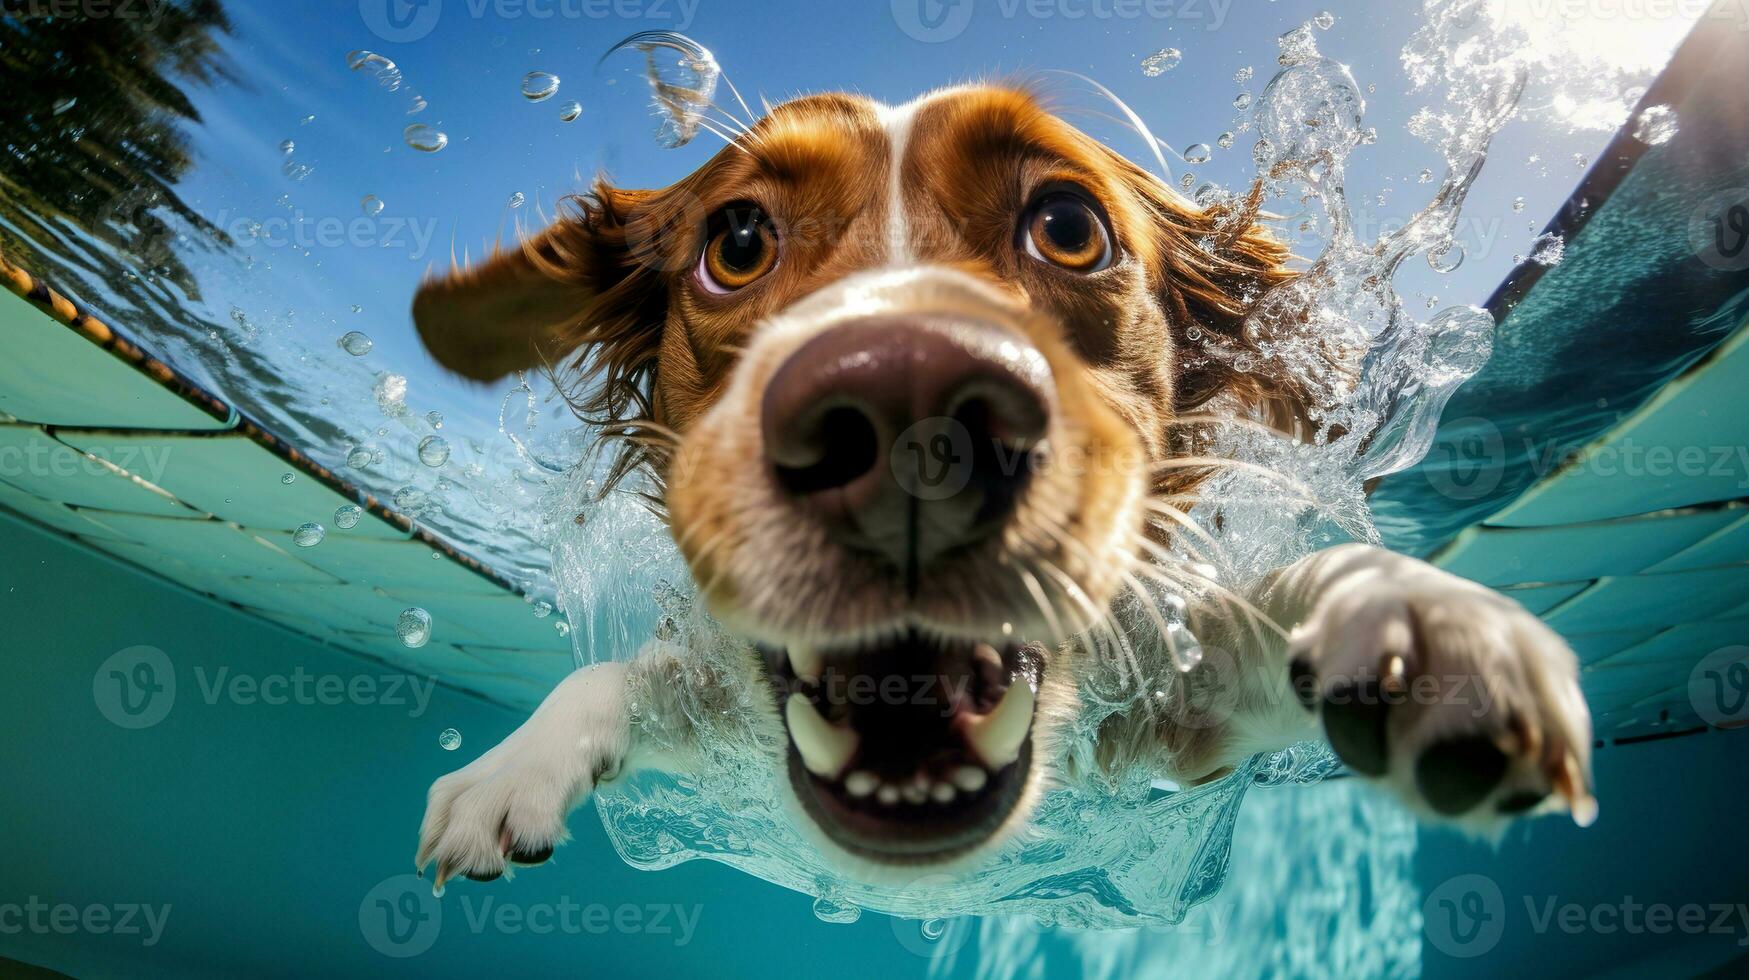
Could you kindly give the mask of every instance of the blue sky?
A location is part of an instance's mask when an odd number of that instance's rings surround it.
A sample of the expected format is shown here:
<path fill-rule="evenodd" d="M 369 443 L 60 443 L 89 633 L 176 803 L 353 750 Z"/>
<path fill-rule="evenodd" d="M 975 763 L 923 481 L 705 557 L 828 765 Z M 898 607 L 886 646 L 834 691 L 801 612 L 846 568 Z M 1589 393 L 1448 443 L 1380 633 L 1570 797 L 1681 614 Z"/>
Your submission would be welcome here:
<path fill-rule="evenodd" d="M 657 146 L 640 56 L 630 51 L 596 65 L 610 45 L 637 30 L 680 29 L 710 47 L 749 102 L 840 88 L 895 102 L 950 82 L 1063 69 L 1083 73 L 1115 91 L 1169 144 L 1212 143 L 1240 118 L 1232 102 L 1240 91 L 1259 93 L 1275 69 L 1276 36 L 1328 9 L 1336 23 L 1316 36 L 1323 53 L 1349 65 L 1368 94 L 1368 119 L 1380 136 L 1351 159 L 1349 186 L 1360 230 L 1370 236 L 1418 209 L 1433 189 L 1417 176 L 1440 162 L 1404 125 L 1431 96 L 1407 93 L 1398 51 L 1420 21 L 1420 5 L 1393 0 L 977 0 L 873 0 L 857 3 L 697 0 L 362 0 L 230 4 L 243 83 L 197 93 L 205 124 L 193 134 L 200 164 L 184 184 L 185 195 L 203 214 L 230 230 L 252 221 L 268 223 L 273 243 L 246 242 L 254 267 L 228 268 L 204 285 L 217 323 L 236 305 L 258 321 L 291 323 L 275 349 L 294 385 L 333 399 L 329 410 L 362 438 L 382 423 L 369 399 L 369 380 L 332 345 L 345 330 L 362 329 L 377 341 L 365 367 L 407 375 L 410 406 L 446 413 L 450 430 L 492 440 L 505 385 L 479 387 L 447 378 L 421 351 L 406 312 L 422 273 L 458 253 L 532 222 L 600 170 L 626 185 L 663 186 L 695 168 L 722 144 L 709 134 L 676 151 Z M 1592 158 L 1608 139 L 1608 129 L 1572 130 L 1546 111 L 1537 121 L 1509 125 L 1473 193 L 1459 235 L 1470 256 L 1456 272 L 1441 276 L 1414 259 L 1398 280 L 1411 307 L 1482 302 L 1585 172 L 1575 155 Z M 1654 67 L 1684 30 L 1680 21 L 1632 22 L 1597 15 L 1578 27 L 1582 49 Z M 369 49 L 394 60 L 429 108 L 409 117 L 407 91 L 391 93 L 347 66 L 347 53 Z M 1235 186 L 1250 178 L 1249 137 L 1195 169 L 1200 177 Z M 1139 138 L 1083 112 L 1073 119 L 1135 159 L 1148 158 Z M 434 125 L 450 137 L 441 153 L 421 153 L 406 147 L 401 130 L 412 121 Z M 523 75 L 539 69 L 561 77 L 557 96 L 532 104 L 520 92 Z M 1140 60 L 1165 46 L 1183 51 L 1182 63 L 1157 78 L 1143 75 Z M 281 142 L 290 139 L 295 162 L 313 169 L 302 181 L 284 175 Z M 1539 77 L 1528 101 L 1547 110 L 1561 95 Z M 574 99 L 585 107 L 576 122 L 561 122 L 559 106 Z M 381 215 L 366 219 L 359 202 L 369 194 L 384 202 Z M 1066 100 L 1075 108 L 1104 109 L 1084 93 Z M 315 447 L 318 459 L 342 458 L 346 447 Z M 528 202 L 514 211 L 506 203 L 517 192 Z M 1256 71 L 1250 82 L 1233 79 L 1246 66 Z M 1548 0 L 1513 0 L 1540 11 Z M 1059 79 L 1065 93 L 1085 88 Z"/>

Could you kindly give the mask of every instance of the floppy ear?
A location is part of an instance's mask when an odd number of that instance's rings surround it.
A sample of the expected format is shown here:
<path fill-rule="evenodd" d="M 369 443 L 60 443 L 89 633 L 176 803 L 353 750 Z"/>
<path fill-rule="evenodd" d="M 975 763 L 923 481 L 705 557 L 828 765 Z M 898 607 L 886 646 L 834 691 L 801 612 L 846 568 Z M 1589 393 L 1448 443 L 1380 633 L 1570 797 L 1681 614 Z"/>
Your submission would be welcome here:
<path fill-rule="evenodd" d="M 1352 365 L 1328 339 L 1307 334 L 1304 311 L 1295 311 L 1286 322 L 1271 324 L 1266 338 L 1246 329 L 1247 319 L 1265 295 L 1297 277 L 1288 266 L 1291 252 L 1257 221 L 1262 186 L 1254 186 L 1248 196 L 1206 209 L 1196 207 L 1138 168 L 1136 174 L 1163 234 L 1166 267 L 1162 280 L 1163 299 L 1171 316 L 1175 346 L 1180 358 L 1176 409 L 1190 413 L 1217 396 L 1229 396 L 1270 426 L 1293 435 L 1308 436 L 1317 429 L 1317 417 L 1336 392 L 1351 383 Z M 1279 341 L 1312 360 L 1289 371 L 1262 355 L 1261 341 Z"/>
<path fill-rule="evenodd" d="M 449 371 L 484 382 L 537 365 L 556 369 L 570 354 L 586 355 L 596 347 L 619 379 L 653 358 L 662 323 L 662 302 L 651 309 L 651 293 L 660 293 L 658 276 L 628 249 L 625 216 L 652 192 L 618 190 L 599 182 L 590 194 L 561 201 L 560 216 L 546 229 L 486 259 L 424 284 L 414 296 L 412 315 L 422 341 L 434 358 Z"/>

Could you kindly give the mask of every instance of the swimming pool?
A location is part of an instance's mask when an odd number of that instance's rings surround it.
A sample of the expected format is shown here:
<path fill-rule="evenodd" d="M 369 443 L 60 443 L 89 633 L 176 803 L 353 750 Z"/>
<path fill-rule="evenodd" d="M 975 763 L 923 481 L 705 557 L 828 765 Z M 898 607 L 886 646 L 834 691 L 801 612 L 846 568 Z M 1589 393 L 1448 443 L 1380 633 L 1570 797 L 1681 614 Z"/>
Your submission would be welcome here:
<path fill-rule="evenodd" d="M 1456 396 L 1425 462 L 1384 479 L 1372 505 L 1386 542 L 1516 594 L 1578 646 L 1597 726 L 1605 822 L 1585 833 L 1547 820 L 1515 828 L 1497 852 L 1415 824 L 1350 780 L 1247 788 L 1213 841 L 1212 879 L 1178 920 L 1120 932 L 1047 929 L 1007 919 L 912 920 L 831 908 L 706 861 L 635 874 L 584 814 L 555 867 L 431 904 L 402 880 L 425 784 L 504 735 L 572 667 L 575 636 L 599 650 L 632 644 L 665 613 L 648 589 L 664 568 L 618 566 L 580 593 L 549 573 L 545 488 L 583 449 L 563 407 L 538 379 L 481 391 L 448 379 L 424 358 L 401 311 L 443 248 L 523 224 L 598 166 L 662 185 L 710 150 L 652 142 L 641 60 L 595 60 L 633 29 L 674 28 L 708 39 L 738 87 L 771 93 L 853 87 L 896 99 L 968 72 L 1024 64 L 1077 69 L 1115 90 L 1185 162 L 1198 155 L 1182 132 L 1221 143 L 1241 94 L 1262 86 L 1280 33 L 1320 14 L 1313 5 L 1271 4 L 1265 16 L 1178 4 L 1168 19 L 985 7 L 963 22 L 909 19 L 902 4 L 849 11 L 650 5 L 634 17 L 581 5 L 384 6 L 337 3 L 320 15 L 236 4 L 170 5 L 156 21 L 8 13 L 20 77 L 47 79 L 11 117 L 1 245 L 22 268 L 0 322 L 14 359 L 0 369 L 0 443 L 11 716 L 25 722 L 3 757 L 20 790 L 4 824 L 14 852 L 0 885 L 0 955 L 82 976 L 332 972 L 629 972 L 1129 975 L 1177 968 L 1268 975 L 1444 974 L 1478 961 L 1505 971 L 1728 970 L 1747 928 L 1731 919 L 1749 872 L 1729 833 L 1736 737 L 1688 686 L 1700 658 L 1742 642 L 1741 473 L 1732 469 L 1743 280 L 1721 237 L 1710 254 L 1689 238 L 1716 211 L 1723 236 L 1744 169 L 1731 23 L 1709 13 L 1678 65 L 1623 107 L 1672 104 L 1683 126 L 1662 140 L 1537 118 L 1504 131 L 1492 157 L 1539 161 L 1487 172 L 1471 191 L 1462 262 L 1416 263 L 1397 284 L 1404 297 L 1478 302 L 1497 280 L 1495 359 Z M 1348 173 L 1370 241 L 1414 208 L 1430 150 L 1387 135 L 1420 107 L 1393 92 L 1397 51 L 1419 14 L 1380 5 L 1341 12 L 1317 39 L 1364 80 L 1381 135 Z M 167 42 L 134 55 L 164 89 L 94 68 L 122 33 L 144 29 Z M 1649 82 L 1683 31 L 1658 21 L 1669 40 L 1615 53 L 1605 80 Z M 1240 183 L 1252 161 L 1206 148 L 1199 178 Z M 409 647 L 402 615 L 417 606 L 435 622 L 425 643 Z M 1545 234 L 1562 243 L 1558 263 L 1514 262 Z M 773 38 L 818 40 L 760 59 Z M 394 74 L 349 51 L 392 53 Z M 138 147 L 122 165 L 97 150 Z M 846 54 L 844 37 L 882 39 Z"/>

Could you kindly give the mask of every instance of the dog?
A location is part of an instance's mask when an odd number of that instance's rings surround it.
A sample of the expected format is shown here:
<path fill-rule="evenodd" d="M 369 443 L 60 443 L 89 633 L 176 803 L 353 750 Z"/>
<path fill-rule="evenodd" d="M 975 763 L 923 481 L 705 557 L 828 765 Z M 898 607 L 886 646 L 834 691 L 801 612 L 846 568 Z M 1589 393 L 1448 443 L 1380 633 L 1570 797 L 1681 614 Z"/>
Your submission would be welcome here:
<path fill-rule="evenodd" d="M 983 84 L 938 90 L 897 108 L 834 93 L 779 104 L 690 176 L 663 190 L 629 190 L 600 181 L 541 233 L 420 288 L 412 312 L 426 348 L 448 370 L 479 381 L 542 365 L 569 364 L 587 384 L 578 410 L 620 441 L 613 474 L 645 472 L 712 618 L 737 640 L 741 677 L 675 681 L 684 652 L 655 641 L 636 658 L 577 670 L 504 742 L 431 786 L 415 862 L 437 876 L 493 880 L 511 866 L 543 863 L 566 835 L 566 816 L 600 784 L 641 768 L 686 769 L 685 740 L 643 738 L 626 698 L 633 682 L 760 684 L 756 723 L 773 734 L 769 766 L 803 831 L 849 875 L 973 868 L 1025 826 L 1045 790 L 1066 777 L 1059 751 L 1093 661 L 1084 634 L 1118 621 L 1113 612 L 1163 557 L 1209 468 L 1194 457 L 1199 418 L 1233 416 L 1303 436 L 1317 411 L 1316 394 L 1296 380 L 1237 371 L 1229 354 L 1257 344 L 1241 327 L 1255 298 L 1292 278 L 1285 249 L 1239 203 L 1204 209 L 1051 113 L 1025 89 Z M 1188 786 L 1220 777 L 1253 754 L 1322 735 L 1347 766 L 1424 815 L 1478 829 L 1565 806 L 1581 824 L 1593 818 L 1590 721 L 1569 646 L 1513 600 L 1419 561 L 1364 544 L 1341 544 L 1269 573 L 1241 594 L 1188 588 L 1179 621 L 1205 650 L 1222 649 L 1217 712 L 1190 723 L 1169 707 L 1214 667 L 1163 670 L 1173 624 L 1131 611 L 1121 625 L 1156 708 L 1116 713 L 1099 727 L 1096 767 L 1136 766 Z"/>

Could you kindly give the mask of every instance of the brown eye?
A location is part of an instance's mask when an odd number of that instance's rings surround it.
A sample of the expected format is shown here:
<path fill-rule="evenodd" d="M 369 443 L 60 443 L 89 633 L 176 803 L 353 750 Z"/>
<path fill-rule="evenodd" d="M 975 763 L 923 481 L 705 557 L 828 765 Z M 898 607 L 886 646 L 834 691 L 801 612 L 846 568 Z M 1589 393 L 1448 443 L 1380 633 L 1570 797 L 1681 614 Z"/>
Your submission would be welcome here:
<path fill-rule="evenodd" d="M 1076 272 L 1091 273 L 1108 267 L 1112 259 L 1111 240 L 1102 218 L 1080 194 L 1067 191 L 1054 191 L 1041 196 L 1027 211 L 1021 230 L 1022 245 L 1027 254 L 1038 260 Z"/>
<path fill-rule="evenodd" d="M 724 294 L 740 289 L 758 280 L 775 266 L 778 255 L 778 240 L 770 222 L 756 206 L 735 206 L 724 210 L 701 257 L 697 275 L 701 285 L 710 292 Z"/>

